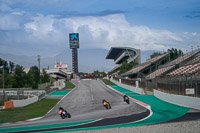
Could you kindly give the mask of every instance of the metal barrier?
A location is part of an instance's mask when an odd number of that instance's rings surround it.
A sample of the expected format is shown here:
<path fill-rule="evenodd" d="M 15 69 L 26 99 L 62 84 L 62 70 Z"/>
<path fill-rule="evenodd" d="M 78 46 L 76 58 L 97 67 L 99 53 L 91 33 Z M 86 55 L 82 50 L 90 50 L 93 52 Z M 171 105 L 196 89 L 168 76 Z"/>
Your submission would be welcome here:
<path fill-rule="evenodd" d="M 117 77 L 113 77 L 113 81 L 114 80 L 123 84 L 131 86 L 136 87 L 136 82 L 137 80 L 139 84 L 138 88 L 140 88 L 144 89 L 144 90 L 147 95 L 147 91 L 149 91 L 155 89 L 166 93 L 173 94 L 189 96 L 196 97 L 200 97 L 200 77 L 198 76 L 194 77 L 190 76 L 172 77 L 167 76 L 169 77 L 164 76 L 166 77 L 159 77 L 153 80 L 147 80 L 144 78 L 140 80 L 136 79 L 122 79 Z"/>
<path fill-rule="evenodd" d="M 166 78 L 158 78 L 157 80 L 157 84 L 158 88 L 157 89 L 163 92 L 169 93 L 172 94 L 183 95 L 195 97 L 200 97 L 200 78 L 198 77 L 174 77 L 168 78 L 164 77 Z"/>

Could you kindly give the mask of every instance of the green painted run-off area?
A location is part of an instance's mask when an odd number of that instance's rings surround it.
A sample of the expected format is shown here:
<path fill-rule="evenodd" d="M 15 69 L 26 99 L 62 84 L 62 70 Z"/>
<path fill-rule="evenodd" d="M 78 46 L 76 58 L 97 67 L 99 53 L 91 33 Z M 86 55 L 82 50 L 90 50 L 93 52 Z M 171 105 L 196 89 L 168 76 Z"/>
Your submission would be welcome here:
<path fill-rule="evenodd" d="M 153 114 L 152 116 L 145 120 L 134 124 L 135 125 L 143 125 L 157 123 L 169 121 L 180 117 L 187 113 L 189 110 L 189 108 L 183 107 L 176 105 L 168 103 L 159 99 L 152 95 L 139 95 L 132 96 L 125 92 L 127 92 L 129 91 L 125 89 L 115 85 L 112 85 L 111 87 L 123 93 L 124 92 L 128 95 L 133 98 L 143 102 L 150 105 L 152 110 Z"/>
<path fill-rule="evenodd" d="M 52 93 L 48 96 L 64 96 L 70 92 L 71 91 L 57 91 Z"/>

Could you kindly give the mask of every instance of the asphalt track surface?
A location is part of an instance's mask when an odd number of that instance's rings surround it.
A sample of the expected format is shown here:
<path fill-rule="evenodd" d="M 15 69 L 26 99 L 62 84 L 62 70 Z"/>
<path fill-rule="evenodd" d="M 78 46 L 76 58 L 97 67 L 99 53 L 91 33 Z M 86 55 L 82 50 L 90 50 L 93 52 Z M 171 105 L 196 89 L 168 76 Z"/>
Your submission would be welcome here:
<path fill-rule="evenodd" d="M 11 124 L 6 124 L 0 125 L 0 128 L 23 127 L 54 124 L 63 123 L 83 121 L 90 120 L 98 120 L 91 123 L 87 123 L 82 125 L 63 127 L 58 127 L 60 128 L 55 127 L 53 128 L 49 127 L 45 129 L 41 129 L 39 130 L 35 129 L 24 131 L 13 131 L 16 132 L 38 132 L 49 131 L 80 128 L 85 128 L 99 126 L 112 125 L 132 122 L 140 120 L 146 117 L 150 114 L 149 110 L 133 102 L 126 104 L 123 100 L 122 96 L 106 87 L 100 80 L 81 80 L 75 89 L 74 89 L 57 104 L 45 117 L 39 120 L 28 122 L 19 123 Z M 61 105 L 65 109 L 73 116 L 69 119 L 62 119 L 58 114 L 58 109 Z M 102 100 L 105 99 L 110 102 L 112 109 L 108 110 L 102 106 Z"/>

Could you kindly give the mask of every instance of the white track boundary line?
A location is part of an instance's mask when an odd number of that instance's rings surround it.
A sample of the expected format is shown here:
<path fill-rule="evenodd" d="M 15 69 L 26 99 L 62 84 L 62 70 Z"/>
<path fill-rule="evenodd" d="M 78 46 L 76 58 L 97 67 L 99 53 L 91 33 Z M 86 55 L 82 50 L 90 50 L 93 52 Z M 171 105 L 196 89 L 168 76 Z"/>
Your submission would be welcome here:
<path fill-rule="evenodd" d="M 78 87 L 76 87 L 73 89 L 60 100 L 51 110 L 49 110 L 45 116 L 55 108 L 61 101 L 73 91 Z M 43 117 L 44 117 L 44 116 L 43 115 Z"/>
<path fill-rule="evenodd" d="M 134 123 L 145 120 L 146 119 L 147 119 L 153 115 L 153 111 L 151 110 L 151 106 L 147 104 L 137 100 L 131 97 L 128 97 L 136 103 L 139 104 L 139 105 L 144 107 L 150 111 L 150 114 L 146 117 L 140 120 L 134 122 L 130 122 L 130 123 Z M 106 85 L 108 88 L 116 92 L 121 95 L 126 95 L 124 94 L 123 93 L 116 90 L 108 85 Z"/>
<path fill-rule="evenodd" d="M 76 126 L 83 125 L 96 122 L 102 120 L 102 118 L 98 119 L 87 123 L 77 124 L 78 125 L 66 126 L 69 127 Z M 70 129 L 64 129 L 66 130 L 56 130 L 56 132 L 60 132 L 58 131 L 62 132 L 65 131 L 64 132 L 68 130 L 72 130 Z M 85 129 L 83 128 L 75 128 L 78 129 Z M 45 131 L 48 132 L 50 131 Z M 45 133 L 45 132 L 44 131 L 44 133 Z"/>

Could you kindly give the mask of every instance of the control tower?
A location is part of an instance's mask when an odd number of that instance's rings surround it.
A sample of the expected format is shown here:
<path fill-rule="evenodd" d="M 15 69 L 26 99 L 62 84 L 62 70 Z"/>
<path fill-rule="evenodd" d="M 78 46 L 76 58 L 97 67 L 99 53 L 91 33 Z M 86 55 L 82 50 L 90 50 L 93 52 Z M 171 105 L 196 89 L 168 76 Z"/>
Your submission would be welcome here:
<path fill-rule="evenodd" d="M 70 33 L 69 35 L 69 39 L 70 49 L 72 49 L 72 65 L 73 69 L 72 67 L 73 71 L 74 76 L 73 74 L 73 76 L 75 79 L 78 73 L 78 53 L 77 49 L 79 48 L 79 33 Z"/>

